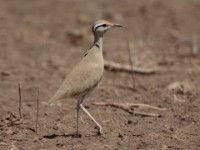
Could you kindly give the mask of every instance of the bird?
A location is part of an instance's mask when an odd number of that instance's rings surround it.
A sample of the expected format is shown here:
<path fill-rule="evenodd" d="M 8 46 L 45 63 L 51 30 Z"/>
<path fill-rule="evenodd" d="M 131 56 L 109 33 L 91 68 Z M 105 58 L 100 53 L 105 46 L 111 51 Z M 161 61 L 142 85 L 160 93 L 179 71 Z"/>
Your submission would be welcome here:
<path fill-rule="evenodd" d="M 114 24 L 108 21 L 104 20 L 97 20 L 92 27 L 92 31 L 94 36 L 94 41 L 92 45 L 81 60 L 80 61 L 71 71 L 67 76 L 64 81 L 53 96 L 49 101 L 49 104 L 52 105 L 58 102 L 58 100 L 70 97 L 74 97 L 78 99 L 76 108 L 77 114 L 76 127 L 76 131 L 75 135 L 78 137 L 82 136 L 79 132 L 79 112 L 81 108 L 94 122 L 98 128 L 98 135 L 102 134 L 102 127 L 94 118 L 83 105 L 83 101 L 87 99 L 91 93 L 97 86 L 101 79 L 103 75 L 104 69 L 103 48 L 103 37 L 106 32 L 107 31 L 112 28 L 117 27 L 123 27 L 122 25 L 118 24 Z"/>

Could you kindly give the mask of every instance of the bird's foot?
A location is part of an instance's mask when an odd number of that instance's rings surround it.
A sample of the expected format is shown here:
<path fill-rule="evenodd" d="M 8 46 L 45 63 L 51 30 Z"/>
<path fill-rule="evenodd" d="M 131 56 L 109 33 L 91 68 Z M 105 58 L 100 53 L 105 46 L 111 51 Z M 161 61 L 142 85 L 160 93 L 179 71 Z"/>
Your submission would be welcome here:
<path fill-rule="evenodd" d="M 103 133 L 102 131 L 102 127 L 101 126 L 97 126 L 94 128 L 98 129 L 98 130 L 97 134 L 100 135 L 104 134 Z"/>

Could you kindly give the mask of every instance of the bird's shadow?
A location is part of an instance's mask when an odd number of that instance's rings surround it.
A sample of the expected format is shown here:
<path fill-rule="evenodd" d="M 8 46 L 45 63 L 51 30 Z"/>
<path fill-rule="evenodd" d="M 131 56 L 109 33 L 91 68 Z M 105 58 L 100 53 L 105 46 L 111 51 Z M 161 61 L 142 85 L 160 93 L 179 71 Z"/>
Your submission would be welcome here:
<path fill-rule="evenodd" d="M 78 134 L 62 134 L 60 135 L 56 134 L 52 134 L 50 135 L 44 135 L 43 138 L 50 139 L 54 139 L 59 137 L 63 137 L 67 138 L 68 137 L 76 138 L 80 138 L 83 136 L 80 134 L 76 135 Z"/>

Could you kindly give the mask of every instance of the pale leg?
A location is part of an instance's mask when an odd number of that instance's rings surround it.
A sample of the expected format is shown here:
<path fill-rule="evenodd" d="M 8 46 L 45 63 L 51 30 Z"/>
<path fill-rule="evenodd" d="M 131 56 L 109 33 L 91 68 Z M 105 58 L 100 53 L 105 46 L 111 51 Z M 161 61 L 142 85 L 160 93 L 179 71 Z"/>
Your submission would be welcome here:
<path fill-rule="evenodd" d="M 88 98 L 88 97 L 93 90 L 93 89 L 85 95 L 83 97 L 80 101 L 79 106 L 79 108 L 81 108 L 94 122 L 97 126 L 98 128 L 98 134 L 102 134 L 102 127 L 94 118 L 87 110 L 83 105 L 84 104 L 82 104 L 85 99 Z"/>
<path fill-rule="evenodd" d="M 78 137 L 82 136 L 79 134 L 79 114 L 80 108 L 80 104 L 83 100 L 85 96 L 83 96 L 79 101 L 78 99 L 77 105 L 77 109 L 76 107 L 77 111 L 77 119 L 76 132 L 76 136 Z"/>
<path fill-rule="evenodd" d="M 88 92 L 79 100 L 78 99 L 77 108 L 77 135 L 76 133 L 77 137 L 80 137 L 79 130 L 79 112 L 80 108 L 92 119 L 97 126 L 98 128 L 98 134 L 102 134 L 102 127 L 94 118 L 87 110 L 83 105 L 84 104 L 82 104 L 85 99 L 87 99 L 90 94 L 93 90 L 94 88 Z"/>
<path fill-rule="evenodd" d="M 102 134 L 102 127 L 94 118 L 87 110 L 83 105 L 84 104 L 80 104 L 81 109 L 91 118 L 98 127 L 99 131 L 98 129 L 98 134 Z"/>

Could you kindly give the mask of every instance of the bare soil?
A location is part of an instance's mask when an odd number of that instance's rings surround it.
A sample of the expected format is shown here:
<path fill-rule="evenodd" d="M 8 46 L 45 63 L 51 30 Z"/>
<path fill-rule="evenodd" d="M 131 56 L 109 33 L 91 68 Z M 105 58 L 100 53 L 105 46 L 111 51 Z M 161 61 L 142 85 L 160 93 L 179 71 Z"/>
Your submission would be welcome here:
<path fill-rule="evenodd" d="M 112 0 L 82 0 L 78 1 L 62 0 L 36 0 L 32 1 L 22 0 L 15 1 L 7 0 L 0 0 L 0 150 L 6 150 L 67 149 L 127 149 L 150 150 L 195 150 L 200 149 L 200 93 L 200 77 L 200 1 L 196 0 L 133 0 L 116 1 Z M 89 98 L 84 103 L 88 109 L 103 127 L 104 135 L 97 135 L 94 123 L 82 111 L 80 127 L 82 138 L 74 138 L 76 123 L 76 99 L 68 99 L 61 101 L 62 106 L 50 106 L 45 103 L 55 92 L 71 69 L 83 56 L 94 40 L 91 31 L 92 23 L 98 19 L 106 19 L 112 22 L 124 25 L 124 29 L 113 29 L 106 34 L 104 40 L 104 59 L 126 64 L 130 63 L 127 48 L 127 39 L 130 39 L 134 61 L 134 65 L 147 68 L 157 68 L 156 73 L 146 75 L 134 74 L 135 90 L 131 90 L 132 82 L 131 73 L 116 72 L 105 70 L 103 78 L 99 85 Z M 161 117 L 147 117 L 130 114 L 123 110 L 107 106 L 94 106 L 93 102 L 142 103 L 166 109 L 165 111 L 137 107 L 134 110 L 161 114 Z M 40 88 L 40 104 L 38 134 L 35 131 L 37 88 Z M 22 119 L 19 118 L 18 107 L 19 103 L 18 84 L 19 80 L 23 87 Z"/>

